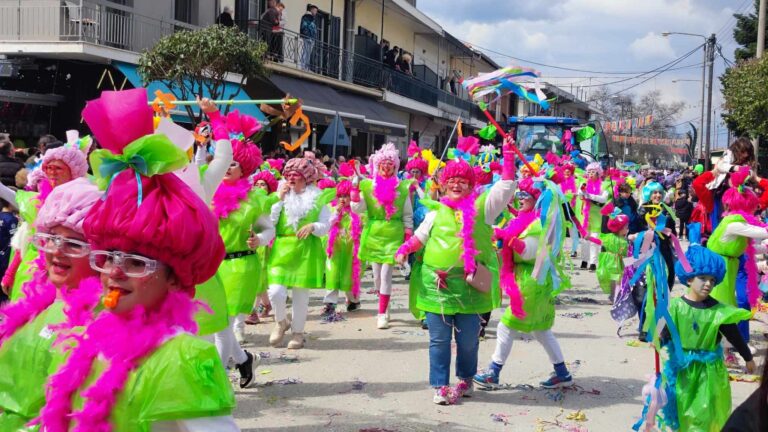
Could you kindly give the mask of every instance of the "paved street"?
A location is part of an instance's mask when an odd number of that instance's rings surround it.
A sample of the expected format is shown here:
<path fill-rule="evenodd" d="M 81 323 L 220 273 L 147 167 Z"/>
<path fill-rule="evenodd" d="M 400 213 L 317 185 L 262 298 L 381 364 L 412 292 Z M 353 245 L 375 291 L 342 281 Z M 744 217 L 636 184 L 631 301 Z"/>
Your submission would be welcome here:
<path fill-rule="evenodd" d="M 629 431 L 642 410 L 640 392 L 648 374 L 653 373 L 653 350 L 647 345 L 636 347 L 627 345 L 635 340 L 636 332 L 628 328 L 622 332 L 628 335 L 619 339 L 607 305 L 603 294 L 596 286 L 594 274 L 583 272 L 574 275 L 574 287 L 561 295 L 554 330 L 576 382 L 576 388 L 560 391 L 550 391 L 533 388 L 552 371 L 544 350 L 534 340 L 516 343 L 500 378 L 508 388 L 491 392 L 477 390 L 474 397 L 453 406 L 439 406 L 432 403 L 432 392 L 428 385 L 428 334 L 417 325 L 407 310 L 407 284 L 396 271 L 393 298 L 393 322 L 390 330 L 376 330 L 375 325 L 376 302 L 373 294 L 363 294 L 363 311 L 345 314 L 346 321 L 322 325 L 319 316 L 323 301 L 319 290 L 313 295 L 310 307 L 307 348 L 296 352 L 268 347 L 267 339 L 274 322 L 247 327 L 248 350 L 270 354 L 257 369 L 256 386 L 237 393 L 238 407 L 234 415 L 244 431 L 466 431 L 484 430 L 531 431 Z M 480 345 L 480 367 L 486 367 L 495 346 L 495 328 L 501 313 L 495 310 L 486 340 Z M 761 366 L 765 353 L 765 325 L 753 320 L 752 335 L 759 348 L 756 361 Z M 732 382 L 733 400 L 737 405 L 757 388 L 757 384 Z M 587 421 L 566 420 L 567 415 L 581 409 Z M 361 290 L 365 293 L 373 285 L 368 273 Z M 676 294 L 683 288 L 677 284 Z M 766 319 L 762 312 L 757 319 Z"/>

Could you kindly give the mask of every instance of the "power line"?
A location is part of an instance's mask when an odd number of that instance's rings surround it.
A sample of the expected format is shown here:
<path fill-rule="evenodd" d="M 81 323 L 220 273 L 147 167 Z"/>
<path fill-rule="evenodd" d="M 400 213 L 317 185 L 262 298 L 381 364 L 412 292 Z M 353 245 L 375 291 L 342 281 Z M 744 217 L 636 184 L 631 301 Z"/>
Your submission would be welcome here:
<path fill-rule="evenodd" d="M 661 70 L 654 75 L 640 82 L 634 84 L 628 87 L 618 91 L 605 96 L 606 97 L 610 97 L 619 94 L 636 87 L 650 80 L 655 78 L 667 70 Z M 690 56 L 702 46 L 700 46 L 690 51 L 685 55 L 681 57 L 673 63 L 673 65 L 678 63 Z"/>

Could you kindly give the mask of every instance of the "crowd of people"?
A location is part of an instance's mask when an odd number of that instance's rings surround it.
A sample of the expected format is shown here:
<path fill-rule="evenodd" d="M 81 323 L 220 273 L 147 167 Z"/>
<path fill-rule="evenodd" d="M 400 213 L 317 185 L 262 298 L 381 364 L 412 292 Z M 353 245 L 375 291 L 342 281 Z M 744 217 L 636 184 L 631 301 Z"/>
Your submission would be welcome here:
<path fill-rule="evenodd" d="M 260 147 L 249 140 L 262 126 L 257 120 L 234 111 L 223 115 L 210 100 L 198 101 L 208 119 L 191 133 L 152 112 L 144 89 L 104 93 L 82 111 L 93 138 L 69 131 L 66 143 L 44 143 L 41 155 L 30 160 L 17 188 L 1 186 L 0 241 L 7 239 L 11 246 L 0 259 L 7 266 L 1 288 L 10 298 L 0 309 L 0 430 L 15 431 L 34 425 L 45 431 L 238 430 L 231 415 L 236 404 L 227 369 L 238 375 L 240 388 L 251 386 L 259 356 L 242 348 L 246 326 L 275 318 L 268 344 L 295 350 L 304 348 L 310 295 L 314 289 L 323 293 L 323 319 L 361 309 L 360 280 L 370 267 L 378 300 L 375 327 L 385 332 L 390 325 L 393 271 L 400 265 L 409 273 L 409 305 L 415 324 L 429 330 L 429 380 L 435 404 L 449 405 L 471 396 L 476 387 L 495 388 L 514 341 L 530 334 L 545 350 L 553 369 L 540 385 L 546 389 L 573 385 L 575 381 L 553 330 L 556 296 L 569 288 L 574 257 L 579 271 L 593 272 L 618 324 L 639 314 L 638 338 L 666 347 L 665 366 L 657 384 L 668 400 L 660 417 L 670 428 L 682 430 L 721 430 L 732 412 L 726 365 L 735 366 L 738 352 L 748 373 L 757 370 L 749 342 L 749 320 L 761 297 L 760 272 L 768 269 L 762 257 L 768 232 L 759 215 L 768 205 L 768 179 L 758 178 L 750 141 L 738 138 L 711 172 L 700 166 L 674 173 L 646 169 L 635 172 L 608 169 L 575 153 L 519 160 L 512 140 L 504 141 L 500 149 L 473 136 L 461 136 L 444 162 L 412 141 L 403 160 L 395 144 L 384 144 L 364 162 L 326 160 L 309 151 L 294 157 L 264 159 Z M 754 431 L 764 428 L 766 379 L 758 391 L 730 420 L 731 425 L 751 423 Z M 478 370 L 479 344 L 493 311 L 500 311 L 495 350 L 485 370 Z M 669 297 L 676 278 L 688 289 L 682 297 Z M 456 382 L 451 386 L 451 361 L 454 354 Z M 651 409 L 646 421 L 656 423 L 656 413 Z M 690 244 L 684 251 L 677 233 Z"/>

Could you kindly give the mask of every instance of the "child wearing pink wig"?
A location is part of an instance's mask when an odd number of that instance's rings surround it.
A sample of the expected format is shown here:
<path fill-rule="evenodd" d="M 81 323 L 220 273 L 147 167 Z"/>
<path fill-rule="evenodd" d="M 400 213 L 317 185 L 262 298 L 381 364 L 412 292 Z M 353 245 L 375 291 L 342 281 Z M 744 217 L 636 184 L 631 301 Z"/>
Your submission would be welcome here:
<path fill-rule="evenodd" d="M 323 280 L 326 256 L 322 239 L 329 231 L 330 213 L 326 205 L 332 197 L 333 189 L 320 190 L 315 184 L 321 177 L 316 159 L 302 157 L 289 160 L 283 169 L 283 182 L 278 186 L 277 201 L 271 208 L 271 219 L 276 228 L 276 235 L 269 258 L 268 270 L 269 298 L 273 308 L 276 323 L 269 340 L 273 347 L 281 346 L 286 332 L 290 329 L 292 333 L 291 339 L 286 346 L 290 349 L 301 349 L 305 344 L 304 331 L 308 310 L 310 290 L 324 288 Z M 292 290 L 292 320 L 288 320 L 286 306 L 288 288 Z"/>
<path fill-rule="evenodd" d="M 613 305 L 615 297 L 616 287 L 621 280 L 624 269 L 624 260 L 627 256 L 628 250 L 628 244 L 627 235 L 629 231 L 629 217 L 621 213 L 621 209 L 615 208 L 610 203 L 604 207 L 603 211 L 609 218 L 607 222 L 607 233 L 601 233 L 597 240 L 591 238 L 590 240 L 601 246 L 601 251 L 598 257 L 598 262 L 596 274 L 599 285 L 605 294 L 609 295 L 609 299 Z"/>
<path fill-rule="evenodd" d="M 47 432 L 86 431 L 148 431 L 156 429 L 238 431 L 231 416 L 235 401 L 231 387 L 214 346 L 194 336 L 194 286 L 213 277 L 224 255 L 224 246 L 216 228 L 216 218 L 200 198 L 172 172 L 188 163 L 186 154 L 161 134 L 153 134 L 152 112 L 147 103 L 145 88 L 120 92 L 104 92 L 100 99 L 89 102 L 83 112 L 84 118 L 105 150 L 98 150 L 90 157 L 100 185 L 107 189 L 106 196 L 93 206 L 83 225 L 86 238 L 91 246 L 90 265 L 101 274 L 106 309 L 87 326 L 67 360 L 48 382 L 45 405 L 36 421 Z M 139 160 L 146 160 L 146 166 L 111 162 Z"/>
<path fill-rule="evenodd" d="M 377 329 L 389 329 L 389 304 L 392 291 L 392 272 L 395 253 L 402 242 L 409 240 L 413 232 L 413 211 L 410 195 L 411 180 L 399 180 L 396 175 L 400 163 L 399 152 L 393 143 L 387 143 L 369 158 L 373 178 L 359 181 L 359 194 L 355 192 L 352 197 L 352 210 L 359 214 L 366 214 L 367 218 L 360 245 L 360 260 L 372 264 L 375 288 L 379 296 L 377 323 Z"/>
<path fill-rule="evenodd" d="M 25 296 L 16 302 L 0 308 L 0 378 L 0 430 L 7 431 L 23 430 L 25 424 L 37 416 L 45 400 L 45 383 L 49 375 L 64 360 L 65 348 L 53 342 L 71 332 L 78 332 L 75 328 L 89 323 L 102 292 L 101 286 L 89 264 L 89 246 L 85 241 L 82 226 L 83 220 L 91 207 L 103 194 L 84 178 L 78 178 L 58 187 L 49 195 L 36 220 L 37 233 L 33 240 L 43 254 L 35 263 L 33 279 L 24 284 Z"/>

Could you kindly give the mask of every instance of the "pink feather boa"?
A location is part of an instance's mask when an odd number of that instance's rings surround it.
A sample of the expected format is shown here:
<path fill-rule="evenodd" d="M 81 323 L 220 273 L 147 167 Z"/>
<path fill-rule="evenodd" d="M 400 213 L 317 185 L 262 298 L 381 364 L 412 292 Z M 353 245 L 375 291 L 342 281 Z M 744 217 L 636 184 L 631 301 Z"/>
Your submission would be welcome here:
<path fill-rule="evenodd" d="M 602 182 L 599 178 L 596 180 L 588 179 L 586 185 L 586 193 L 598 195 L 601 194 L 602 188 Z M 583 220 L 585 226 L 589 226 L 589 218 L 591 207 L 591 201 L 585 197 L 584 199 L 583 212 Z"/>
<path fill-rule="evenodd" d="M 572 192 L 574 195 L 571 200 L 571 206 L 576 206 L 576 198 L 575 194 L 578 192 L 575 181 L 575 177 L 572 176 L 567 178 L 563 178 L 562 182 L 560 183 L 561 191 L 564 193 Z"/>
<path fill-rule="evenodd" d="M 82 280 L 79 284 L 77 289 L 58 289 L 48 280 L 45 268 L 45 257 L 42 255 L 34 261 L 34 265 L 37 269 L 34 273 L 32 279 L 23 286 L 25 296 L 17 302 L 7 304 L 0 309 L 0 314 L 3 318 L 0 322 L 0 346 L 11 337 L 22 327 L 36 318 L 55 302 L 58 293 L 64 304 L 64 311 L 65 320 L 61 323 L 52 327 L 59 335 L 57 339 L 62 338 L 62 332 L 66 332 L 75 327 L 87 325 L 93 320 L 93 311 L 99 301 L 102 291 L 102 286 L 97 277 L 90 277 Z"/>
<path fill-rule="evenodd" d="M 756 256 L 756 252 L 753 239 L 748 238 L 746 252 L 747 258 L 745 264 L 745 270 L 747 273 L 747 290 L 748 300 L 751 307 L 756 306 L 762 294 L 759 288 L 759 271 L 757 267 Z M 743 211 L 731 211 L 725 214 L 728 215 L 737 214 L 743 216 L 748 224 L 766 228 L 768 225 L 762 222 L 753 214 Z"/>
<path fill-rule="evenodd" d="M 253 186 L 249 179 L 244 177 L 234 183 L 221 182 L 214 195 L 212 202 L 213 211 L 216 216 L 221 219 L 228 217 L 228 215 L 238 210 L 241 204 L 247 197 Z"/>
<path fill-rule="evenodd" d="M 523 306 L 523 300 L 519 286 L 516 281 L 514 257 L 514 252 L 509 243 L 518 238 L 539 216 L 538 212 L 534 211 L 528 211 L 526 212 L 519 212 L 516 218 L 510 221 L 506 228 L 496 231 L 496 236 L 502 240 L 502 247 L 501 256 L 502 260 L 500 272 L 501 274 L 500 283 L 505 292 L 510 298 L 510 308 L 513 315 L 521 320 L 526 316 Z"/>
<path fill-rule="evenodd" d="M 72 421 L 72 432 L 108 432 L 114 429 L 110 422 L 110 417 L 114 406 L 132 372 L 149 356 L 165 342 L 180 331 L 195 332 L 197 327 L 192 317 L 197 304 L 186 291 L 170 290 L 160 307 L 154 311 L 148 311 L 142 307 L 137 307 L 125 315 L 119 315 L 107 311 L 100 314 L 96 320 L 90 324 L 83 335 L 70 337 L 78 342 L 67 362 L 48 381 L 46 403 L 37 419 L 33 420 L 32 424 L 39 424 L 48 432 L 69 432 Z M 75 412 L 72 402 L 73 397 L 91 374 L 95 360 L 100 357 L 109 365 L 95 382 L 83 391 L 81 395 L 85 400 L 82 410 Z"/>
<path fill-rule="evenodd" d="M 342 229 L 342 225 L 343 215 L 349 214 L 351 222 L 349 235 L 353 242 L 352 279 L 352 285 L 351 290 L 355 299 L 359 298 L 360 288 L 360 261 L 358 257 L 360 242 L 360 237 L 362 230 L 362 226 L 359 215 L 351 211 L 350 205 L 338 209 L 338 216 L 335 222 L 330 228 L 328 242 L 326 252 L 329 258 L 333 256 L 335 243 Z M 337 207 L 337 201 L 334 200 L 333 205 Z"/>
<path fill-rule="evenodd" d="M 454 210 L 460 211 L 462 215 L 462 226 L 459 235 L 463 242 L 462 259 L 464 263 L 464 267 L 465 275 L 473 275 L 477 269 L 475 258 L 480 252 L 476 249 L 473 233 L 476 213 L 475 204 L 477 197 L 477 193 L 473 193 L 455 202 L 447 197 L 441 198 L 441 203 Z"/>
<path fill-rule="evenodd" d="M 395 214 L 397 210 L 394 204 L 397 197 L 397 188 L 399 184 L 399 180 L 396 176 L 384 177 L 377 175 L 375 178 L 374 183 L 373 196 L 385 210 L 386 220 L 389 220 Z"/>

